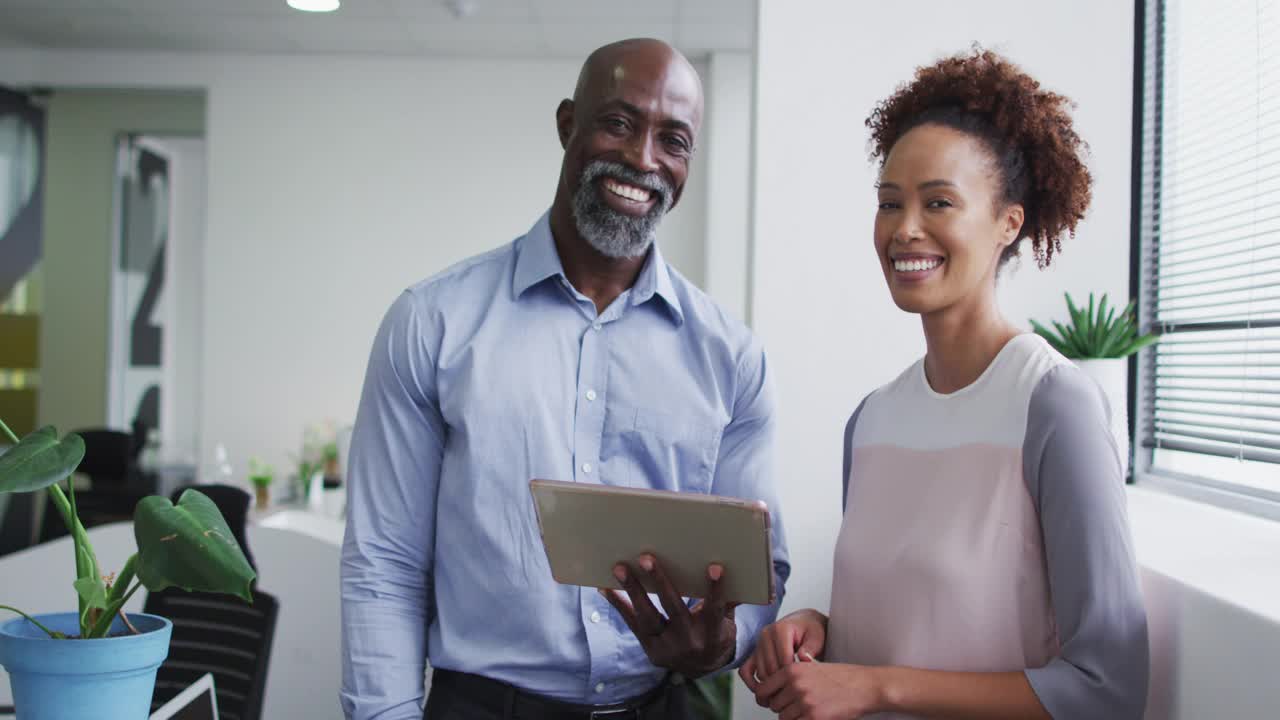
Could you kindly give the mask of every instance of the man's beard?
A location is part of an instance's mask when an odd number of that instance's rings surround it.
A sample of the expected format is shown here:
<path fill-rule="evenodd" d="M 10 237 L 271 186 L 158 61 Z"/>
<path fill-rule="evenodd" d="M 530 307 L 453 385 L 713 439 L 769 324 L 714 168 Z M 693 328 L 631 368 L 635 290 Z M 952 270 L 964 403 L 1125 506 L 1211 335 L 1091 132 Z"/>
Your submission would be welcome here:
<path fill-rule="evenodd" d="M 573 200 L 573 214 L 579 234 L 598 252 L 610 258 L 632 258 L 644 255 L 655 240 L 657 228 L 662 218 L 672 206 L 673 191 L 669 183 L 657 173 L 640 173 L 620 163 L 605 161 L 593 161 L 582 171 Z M 650 211 L 643 216 L 637 217 L 618 212 L 604 202 L 600 193 L 610 192 L 599 185 L 606 176 L 634 186 L 644 188 L 652 192 L 656 201 Z"/>

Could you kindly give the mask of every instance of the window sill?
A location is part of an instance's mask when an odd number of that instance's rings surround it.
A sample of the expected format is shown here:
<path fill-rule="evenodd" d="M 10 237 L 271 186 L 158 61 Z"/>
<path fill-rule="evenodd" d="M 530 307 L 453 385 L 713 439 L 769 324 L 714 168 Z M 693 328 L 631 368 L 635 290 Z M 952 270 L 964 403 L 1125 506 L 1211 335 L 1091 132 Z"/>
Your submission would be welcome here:
<path fill-rule="evenodd" d="M 1280 522 L 1211 505 L 1171 494 L 1145 484 L 1127 488 L 1129 514 L 1138 562 L 1141 566 L 1219 600 L 1280 624 Z"/>

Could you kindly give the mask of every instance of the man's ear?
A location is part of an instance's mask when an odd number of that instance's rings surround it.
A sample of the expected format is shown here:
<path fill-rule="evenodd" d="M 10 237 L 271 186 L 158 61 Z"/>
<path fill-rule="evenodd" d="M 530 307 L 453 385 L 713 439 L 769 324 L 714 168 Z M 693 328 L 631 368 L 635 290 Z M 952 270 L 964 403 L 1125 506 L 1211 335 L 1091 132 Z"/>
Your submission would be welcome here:
<path fill-rule="evenodd" d="M 575 107 L 572 100 L 564 99 L 558 106 L 556 112 L 556 122 L 558 134 L 562 149 L 565 149 L 574 131 L 574 115 Z"/>

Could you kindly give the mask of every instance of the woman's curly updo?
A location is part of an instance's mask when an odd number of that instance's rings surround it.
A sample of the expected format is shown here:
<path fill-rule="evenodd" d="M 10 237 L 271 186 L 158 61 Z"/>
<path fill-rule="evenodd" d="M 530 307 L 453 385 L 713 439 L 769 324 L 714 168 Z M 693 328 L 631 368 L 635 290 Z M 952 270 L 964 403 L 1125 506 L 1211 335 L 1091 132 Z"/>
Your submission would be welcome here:
<path fill-rule="evenodd" d="M 1092 179 L 1082 157 L 1088 148 L 1075 131 L 1069 112 L 1073 104 L 1064 96 L 1042 89 L 1040 84 L 1003 56 L 981 48 L 918 69 L 913 80 L 902 86 L 875 108 L 865 123 L 871 131 L 871 158 L 883 164 L 894 144 L 911 129 L 928 123 L 948 127 L 977 139 L 986 147 L 999 174 L 997 198 L 1005 204 L 1022 204 L 1025 216 L 1020 237 L 1029 237 L 1039 266 L 1044 269 L 1061 249 L 1060 240 L 1064 234 L 1072 236 L 1090 203 Z M 1005 249 L 1001 263 L 1017 254 L 1018 242 Z"/>

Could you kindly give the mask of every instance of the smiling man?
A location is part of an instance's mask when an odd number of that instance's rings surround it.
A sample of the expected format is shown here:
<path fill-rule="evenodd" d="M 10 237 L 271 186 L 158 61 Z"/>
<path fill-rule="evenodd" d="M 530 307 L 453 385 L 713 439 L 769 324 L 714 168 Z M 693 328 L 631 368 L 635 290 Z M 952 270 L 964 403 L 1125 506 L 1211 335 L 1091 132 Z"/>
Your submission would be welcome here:
<path fill-rule="evenodd" d="M 469 260 L 406 290 L 390 308 L 374 341 L 351 447 L 348 519 L 342 558 L 344 664 L 342 702 L 347 718 L 684 718 L 685 680 L 714 672 L 748 658 L 757 632 L 776 616 L 777 606 L 735 608 L 719 601 L 722 569 L 708 567 L 708 601 L 691 606 L 668 591 L 656 608 L 637 581 L 646 572 L 661 582 L 661 566 L 648 556 L 615 568 L 626 594 L 556 584 L 549 572 L 527 481 L 542 478 L 762 499 L 772 508 L 778 604 L 789 569 L 772 477 L 773 401 L 764 353 L 751 334 L 666 263 L 655 242 L 661 219 L 680 201 L 701 124 L 703 104 L 699 77 L 685 58 L 660 40 L 627 40 L 598 49 L 585 62 L 572 98 L 556 109 L 556 126 L 564 155 L 553 206 L 526 234 L 506 246 Z M 432 690 L 423 714 L 424 662 L 433 666 Z"/>

